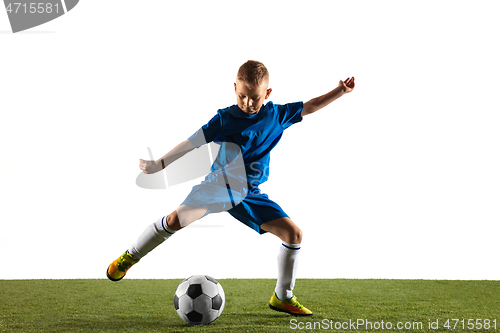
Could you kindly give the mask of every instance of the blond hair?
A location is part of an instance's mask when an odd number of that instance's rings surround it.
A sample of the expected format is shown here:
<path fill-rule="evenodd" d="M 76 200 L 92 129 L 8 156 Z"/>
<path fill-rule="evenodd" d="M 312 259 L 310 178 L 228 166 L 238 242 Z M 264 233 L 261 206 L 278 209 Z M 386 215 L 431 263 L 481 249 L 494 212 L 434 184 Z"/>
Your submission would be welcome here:
<path fill-rule="evenodd" d="M 237 78 L 238 80 L 242 80 L 252 85 L 256 86 L 260 86 L 264 81 L 269 80 L 269 73 L 267 69 L 264 64 L 258 61 L 249 60 L 241 66 L 238 71 Z"/>

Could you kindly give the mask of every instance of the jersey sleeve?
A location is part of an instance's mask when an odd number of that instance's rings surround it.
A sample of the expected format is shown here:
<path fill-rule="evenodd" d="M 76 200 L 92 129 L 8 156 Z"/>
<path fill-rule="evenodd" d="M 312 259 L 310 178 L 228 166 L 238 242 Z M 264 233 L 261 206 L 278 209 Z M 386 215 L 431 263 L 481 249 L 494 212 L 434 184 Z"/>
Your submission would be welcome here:
<path fill-rule="evenodd" d="M 283 105 L 276 105 L 278 112 L 279 122 L 285 129 L 295 123 L 302 121 L 302 111 L 304 107 L 303 102 L 298 102 L 294 103 L 290 103 Z"/>
<path fill-rule="evenodd" d="M 192 135 L 187 139 L 195 146 L 193 147 L 198 148 L 203 145 L 212 142 L 218 136 L 221 126 L 221 118 L 218 112 L 210 121 L 199 129 Z"/>

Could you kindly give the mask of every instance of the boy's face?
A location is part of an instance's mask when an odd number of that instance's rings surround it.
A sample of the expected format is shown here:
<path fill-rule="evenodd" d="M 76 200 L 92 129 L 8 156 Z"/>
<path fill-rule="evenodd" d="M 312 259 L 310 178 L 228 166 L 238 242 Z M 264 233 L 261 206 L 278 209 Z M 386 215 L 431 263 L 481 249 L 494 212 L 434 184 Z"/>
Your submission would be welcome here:
<path fill-rule="evenodd" d="M 234 85 L 237 98 L 237 103 L 240 109 L 245 113 L 250 115 L 258 113 L 265 100 L 268 98 L 271 93 L 272 89 L 268 88 L 269 81 L 268 83 L 267 79 L 258 86 L 252 85 L 242 80 L 238 79 Z"/>

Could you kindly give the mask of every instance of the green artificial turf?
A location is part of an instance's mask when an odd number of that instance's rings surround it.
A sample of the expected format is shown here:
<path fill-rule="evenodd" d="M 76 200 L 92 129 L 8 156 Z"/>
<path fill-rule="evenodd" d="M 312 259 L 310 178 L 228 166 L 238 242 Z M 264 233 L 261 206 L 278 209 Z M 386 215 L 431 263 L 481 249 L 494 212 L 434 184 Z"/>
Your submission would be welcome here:
<path fill-rule="evenodd" d="M 0 332 L 260 332 L 295 332 L 299 331 L 338 332 L 352 331 L 361 332 L 500 332 L 500 281 L 383 280 L 303 279 L 297 281 L 295 292 L 300 302 L 314 312 L 314 317 L 298 318 L 270 310 L 267 304 L 276 284 L 274 279 L 219 279 L 226 293 L 226 304 L 222 316 L 208 326 L 193 327 L 184 323 L 173 308 L 173 295 L 180 280 L 123 280 L 116 283 L 99 280 L 0 280 Z M 397 329 L 397 323 L 406 324 L 408 329 Z M 489 328 L 484 328 L 485 319 L 489 320 Z M 438 329 L 432 326 L 438 320 Z M 444 327 L 448 319 L 449 328 Z M 474 319 L 473 328 L 469 320 Z M 392 329 L 386 329 L 390 322 Z"/>

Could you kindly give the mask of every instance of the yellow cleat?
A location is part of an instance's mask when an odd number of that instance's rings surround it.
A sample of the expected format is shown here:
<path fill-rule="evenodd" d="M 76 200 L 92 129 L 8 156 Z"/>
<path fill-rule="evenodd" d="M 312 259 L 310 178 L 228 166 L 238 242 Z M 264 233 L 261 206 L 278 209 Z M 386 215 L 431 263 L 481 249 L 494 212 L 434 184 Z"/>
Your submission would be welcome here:
<path fill-rule="evenodd" d="M 286 300 L 279 300 L 274 292 L 270 300 L 269 307 L 275 311 L 284 312 L 296 316 L 312 316 L 313 312 L 303 306 L 297 301 L 296 296 Z"/>
<path fill-rule="evenodd" d="M 114 261 L 109 266 L 106 273 L 107 277 L 112 281 L 118 281 L 122 279 L 126 273 L 133 265 L 140 260 L 133 260 L 127 249 L 127 251 Z"/>

